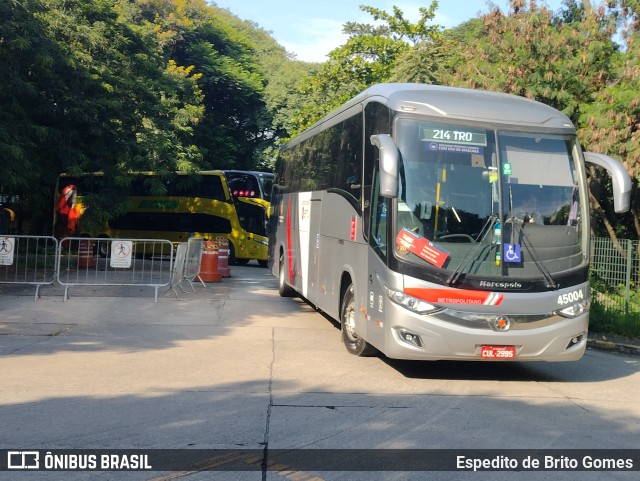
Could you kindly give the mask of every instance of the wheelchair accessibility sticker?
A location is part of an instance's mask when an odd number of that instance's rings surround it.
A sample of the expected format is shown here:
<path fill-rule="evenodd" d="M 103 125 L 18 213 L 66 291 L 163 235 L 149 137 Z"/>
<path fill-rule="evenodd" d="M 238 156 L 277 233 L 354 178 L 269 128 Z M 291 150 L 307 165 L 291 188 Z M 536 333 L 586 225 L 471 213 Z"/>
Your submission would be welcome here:
<path fill-rule="evenodd" d="M 504 243 L 504 258 L 505 262 L 518 263 L 522 262 L 521 253 L 521 248 L 520 244 L 510 244 Z"/>

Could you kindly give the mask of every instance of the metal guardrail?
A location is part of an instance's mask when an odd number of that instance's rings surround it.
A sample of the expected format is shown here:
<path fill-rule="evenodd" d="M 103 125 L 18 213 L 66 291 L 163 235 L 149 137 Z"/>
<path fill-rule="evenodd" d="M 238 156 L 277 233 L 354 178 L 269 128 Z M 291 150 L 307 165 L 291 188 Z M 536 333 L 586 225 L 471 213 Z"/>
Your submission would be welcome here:
<path fill-rule="evenodd" d="M 591 255 L 591 285 L 595 300 L 607 309 L 626 314 L 633 313 L 639 314 L 640 308 L 640 241 L 619 238 L 615 244 L 610 238 L 592 238 Z"/>
<path fill-rule="evenodd" d="M 174 256 L 173 245 L 169 240 L 146 239 L 114 239 L 69 237 L 61 240 L 58 245 L 57 264 L 57 282 L 65 287 L 64 300 L 68 298 L 68 288 L 75 286 L 147 286 L 155 289 L 155 302 L 157 303 L 159 288 L 171 286 L 174 267 Z"/>
<path fill-rule="evenodd" d="M 0 284 L 13 284 L 32 285 L 36 286 L 35 299 L 39 297 L 39 290 L 42 285 L 49 285 L 54 283 L 56 276 L 58 242 L 54 237 L 46 236 L 13 235 L 15 236 L 0 236 Z"/>

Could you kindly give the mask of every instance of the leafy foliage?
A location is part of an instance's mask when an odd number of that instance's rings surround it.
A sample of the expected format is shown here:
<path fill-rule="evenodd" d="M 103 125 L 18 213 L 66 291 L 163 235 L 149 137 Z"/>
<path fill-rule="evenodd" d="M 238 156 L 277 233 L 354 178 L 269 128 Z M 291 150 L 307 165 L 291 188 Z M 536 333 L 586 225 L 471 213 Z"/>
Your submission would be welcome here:
<path fill-rule="evenodd" d="M 465 44 L 459 49 L 451 81 L 456 85 L 506 92 L 535 99 L 559 109 L 574 120 L 578 119 L 580 106 L 589 102 L 593 94 L 604 87 L 610 79 L 610 64 L 615 45 L 612 39 L 612 26 L 604 16 L 594 13 L 575 19 L 571 15 L 568 22 L 561 21 L 544 6 L 538 7 L 534 1 L 527 7 L 521 2 L 512 2 L 512 10 L 507 15 L 496 8 L 482 18 L 483 26 L 475 35 L 475 42 Z"/>
<path fill-rule="evenodd" d="M 385 23 L 377 26 L 351 22 L 346 23 L 343 30 L 349 37 L 346 44 L 329 52 L 329 60 L 322 65 L 317 73 L 304 81 L 301 86 L 304 101 L 295 118 L 297 126 L 292 133 L 298 132 L 309 126 L 324 115 L 371 85 L 389 80 L 393 73 L 397 60 L 415 44 L 428 44 L 439 38 L 441 27 L 427 24 L 434 18 L 438 2 L 434 0 L 428 8 L 420 8 L 420 18 L 415 24 L 408 21 L 399 7 L 394 7 L 393 15 L 372 7 L 361 6 L 360 9 L 370 14 L 376 21 L 381 20 Z"/>
<path fill-rule="evenodd" d="M 122 194 L 130 170 L 155 170 L 161 179 L 177 170 L 190 171 L 200 168 L 270 168 L 279 145 L 370 85 L 381 82 L 415 82 L 463 86 L 508 92 L 542 101 L 567 113 L 577 125 L 584 148 L 621 158 L 636 178 L 640 176 L 640 79 L 640 8 L 637 0 L 596 1 L 565 0 L 562 10 L 554 13 L 535 0 L 511 0 L 506 13 L 489 3 L 490 12 L 447 31 L 433 22 L 439 2 L 419 9 L 419 19 L 412 23 L 397 6 L 390 13 L 368 5 L 360 8 L 372 17 L 370 23 L 345 22 L 348 41 L 331 52 L 326 63 L 310 64 L 296 60 L 263 29 L 203 0 L 5 0 L 0 3 L 0 59 L 3 65 L 3 80 L 0 84 L 0 154 L 3 164 L 0 193 L 17 194 L 32 216 L 32 223 L 48 234 L 53 183 L 61 170 L 75 173 L 105 171 L 105 190 L 90 200 L 90 211 L 100 221 L 122 210 Z M 590 181 L 596 234 L 640 236 L 640 200 L 634 195 L 632 213 L 622 218 L 613 216 L 608 182 L 594 169 Z M 625 47 L 618 48 L 616 32 L 621 34 Z"/>
<path fill-rule="evenodd" d="M 262 161 L 262 154 L 283 131 L 283 121 L 274 129 L 274 113 L 267 108 L 266 78 L 251 30 L 238 28 L 240 21 L 228 13 L 209 5 L 203 0 L 63 0 L 11 0 L 0 3 L 0 59 L 6 67 L 5 79 L 0 85 L 0 152 L 4 167 L 0 192 L 16 194 L 44 233 L 50 231 L 38 217 L 50 218 L 53 183 L 62 170 L 74 174 L 104 171 L 104 190 L 86 199 L 88 217 L 99 223 L 124 209 L 122 192 L 127 188 L 129 171 L 145 170 L 158 172 L 160 180 L 177 170 L 190 171 L 200 168 L 252 168 Z M 287 61 L 285 49 L 277 50 L 271 57 Z"/>

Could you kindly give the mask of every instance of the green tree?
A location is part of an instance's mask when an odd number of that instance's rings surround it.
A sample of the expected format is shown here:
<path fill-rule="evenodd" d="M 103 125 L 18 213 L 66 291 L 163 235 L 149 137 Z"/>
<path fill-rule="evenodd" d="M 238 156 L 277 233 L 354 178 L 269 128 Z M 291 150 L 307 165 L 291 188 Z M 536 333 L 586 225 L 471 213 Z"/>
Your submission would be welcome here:
<path fill-rule="evenodd" d="M 61 137 L 58 120 L 61 116 L 61 105 L 57 102 L 60 92 L 64 90 L 64 82 L 55 70 L 63 70 L 65 61 L 55 42 L 48 37 L 44 23 L 34 16 L 34 12 L 43 12 L 45 7 L 39 0 L 11 1 L 0 2 L 0 61 L 3 67 L 0 72 L 0 156 L 2 160 L 2 175 L 0 179 L 0 193 L 17 195 L 21 205 L 14 206 L 24 211 L 39 212 L 51 207 L 50 192 L 46 187 L 46 180 L 56 175 L 55 156 Z M 19 216 L 20 223 L 25 219 Z"/>
<path fill-rule="evenodd" d="M 640 200 L 638 196 L 638 180 L 640 176 L 640 102 L 638 95 L 640 88 L 640 3 L 632 0 L 620 0 L 617 12 L 626 27 L 622 33 L 626 48 L 613 56 L 612 66 L 613 76 L 606 86 L 595 93 L 591 103 L 584 105 L 580 119 L 580 135 L 591 150 L 607 154 L 622 160 L 634 179 L 630 217 L 631 221 L 627 223 L 616 222 L 619 218 L 614 217 L 608 196 L 595 195 L 594 202 L 599 213 L 598 222 L 613 236 L 612 232 L 622 235 L 640 238 Z M 597 176 L 594 181 L 606 195 L 606 183 Z"/>
<path fill-rule="evenodd" d="M 329 53 L 329 59 L 322 65 L 317 73 L 303 82 L 301 88 L 306 101 L 295 117 L 296 131 L 301 131 L 330 111 L 373 84 L 387 81 L 391 78 L 397 59 L 414 45 L 431 42 L 441 35 L 441 26 L 429 23 L 434 19 L 438 3 L 433 0 L 429 8 L 421 7 L 419 20 L 415 23 L 408 21 L 401 10 L 394 6 L 392 14 L 373 7 L 361 6 L 361 10 L 370 14 L 374 20 L 383 23 L 375 26 L 368 24 L 349 22 L 344 25 L 343 32 L 349 35 L 347 42 Z"/>
<path fill-rule="evenodd" d="M 421 83 L 439 85 L 446 84 L 449 73 L 448 65 L 451 53 L 456 47 L 456 43 L 443 35 L 432 39 L 429 41 L 423 41 L 415 45 L 410 49 L 406 50 L 399 55 L 393 67 L 391 75 L 389 79 L 390 82 L 402 82 Z"/>
<path fill-rule="evenodd" d="M 300 80 L 316 73 L 319 68 L 320 64 L 296 60 L 295 56 L 289 53 L 272 38 L 270 34 L 253 22 L 243 21 L 223 10 L 220 15 L 228 15 L 228 21 L 232 26 L 245 34 L 252 41 L 257 60 L 265 76 L 266 84 L 263 91 L 267 114 L 263 117 L 264 121 L 260 147 L 256 152 L 257 156 L 255 166 L 260 169 L 273 170 L 277 151 L 284 139 L 288 138 L 295 127 L 293 116 L 298 106 L 303 102 L 304 98 L 298 87 Z"/>
<path fill-rule="evenodd" d="M 617 47 L 612 39 L 615 26 L 604 12 L 593 12 L 580 18 L 569 17 L 569 22 L 562 21 L 544 6 L 538 6 L 535 1 L 511 0 L 510 10 L 506 15 L 497 7 L 482 17 L 482 28 L 477 32 L 473 41 L 461 46 L 452 64 L 453 68 L 451 83 L 460 86 L 506 92 L 535 99 L 559 109 L 574 120 L 578 120 L 580 106 L 591 101 L 592 95 L 607 85 L 611 75 L 611 59 Z"/>
<path fill-rule="evenodd" d="M 254 164 L 264 136 L 265 126 L 270 124 L 270 116 L 264 100 L 265 76 L 257 60 L 254 44 L 249 35 L 236 27 L 233 15 L 209 5 L 203 0 L 136 0 L 128 5 L 127 16 L 129 21 L 154 32 L 164 57 L 186 67 L 193 67 L 193 72 L 199 75 L 198 85 L 201 90 L 204 113 L 194 131 L 194 142 L 203 156 L 202 166 L 209 168 L 251 168 Z"/>
<path fill-rule="evenodd" d="M 105 172 L 105 191 L 87 200 L 90 212 L 98 221 L 120 211 L 124 204 L 120 193 L 126 182 L 126 171 L 137 168 L 162 172 L 191 168 L 199 158 L 199 152 L 189 142 L 192 127 L 201 116 L 200 97 L 196 75 L 189 69 L 173 64 L 163 56 L 153 31 L 123 22 L 118 7 L 130 3 L 105 0 L 86 2 L 79 0 L 31 0 L 23 2 L 11 1 L 0 4 L 0 56 L 5 61 L 7 81 L 1 83 L 0 96 L 4 106 L 10 106 L 0 117 L 0 151 L 4 156 L 6 168 L 2 181 L 4 188 L 28 200 L 32 211 L 47 203 L 50 218 L 51 192 L 43 186 L 52 186 L 59 171 L 67 171 L 76 174 L 101 170 Z"/>
<path fill-rule="evenodd" d="M 74 173 L 104 171 L 104 190 L 86 199 L 88 220 L 102 222 L 125 208 L 122 192 L 128 182 L 127 172 L 131 170 L 151 170 L 165 175 L 177 169 L 192 170 L 199 159 L 198 150 L 188 144 L 190 134 L 201 113 L 197 76 L 167 60 L 162 54 L 153 32 L 130 24 L 124 20 L 118 7 L 127 4 L 125 0 L 117 4 L 109 0 L 86 2 L 79 0 L 52 0 L 49 5 L 54 6 L 40 17 L 47 23 L 47 30 L 67 59 L 68 71 L 63 74 L 67 84 L 60 103 L 66 107 L 63 120 L 65 148 L 59 153 L 60 169 Z"/>

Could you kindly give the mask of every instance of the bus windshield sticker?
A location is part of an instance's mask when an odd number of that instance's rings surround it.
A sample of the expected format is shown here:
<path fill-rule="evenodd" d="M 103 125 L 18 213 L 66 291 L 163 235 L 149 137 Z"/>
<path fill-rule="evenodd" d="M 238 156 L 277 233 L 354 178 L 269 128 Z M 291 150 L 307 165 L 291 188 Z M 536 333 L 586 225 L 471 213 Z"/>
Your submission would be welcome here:
<path fill-rule="evenodd" d="M 396 238 L 396 243 L 400 251 L 407 251 L 412 253 L 424 260 L 437 267 L 442 268 L 442 267 L 449 257 L 448 253 L 435 245 L 426 238 L 415 234 L 406 229 L 402 229 L 398 234 Z"/>
<path fill-rule="evenodd" d="M 504 243 L 504 258 L 505 262 L 514 263 L 518 263 L 522 262 L 521 251 L 520 244 L 512 244 Z"/>
<path fill-rule="evenodd" d="M 458 145 L 436 142 L 429 142 L 425 144 L 425 150 L 432 152 L 439 152 L 460 153 L 478 155 L 484 155 L 484 149 L 478 146 Z"/>

